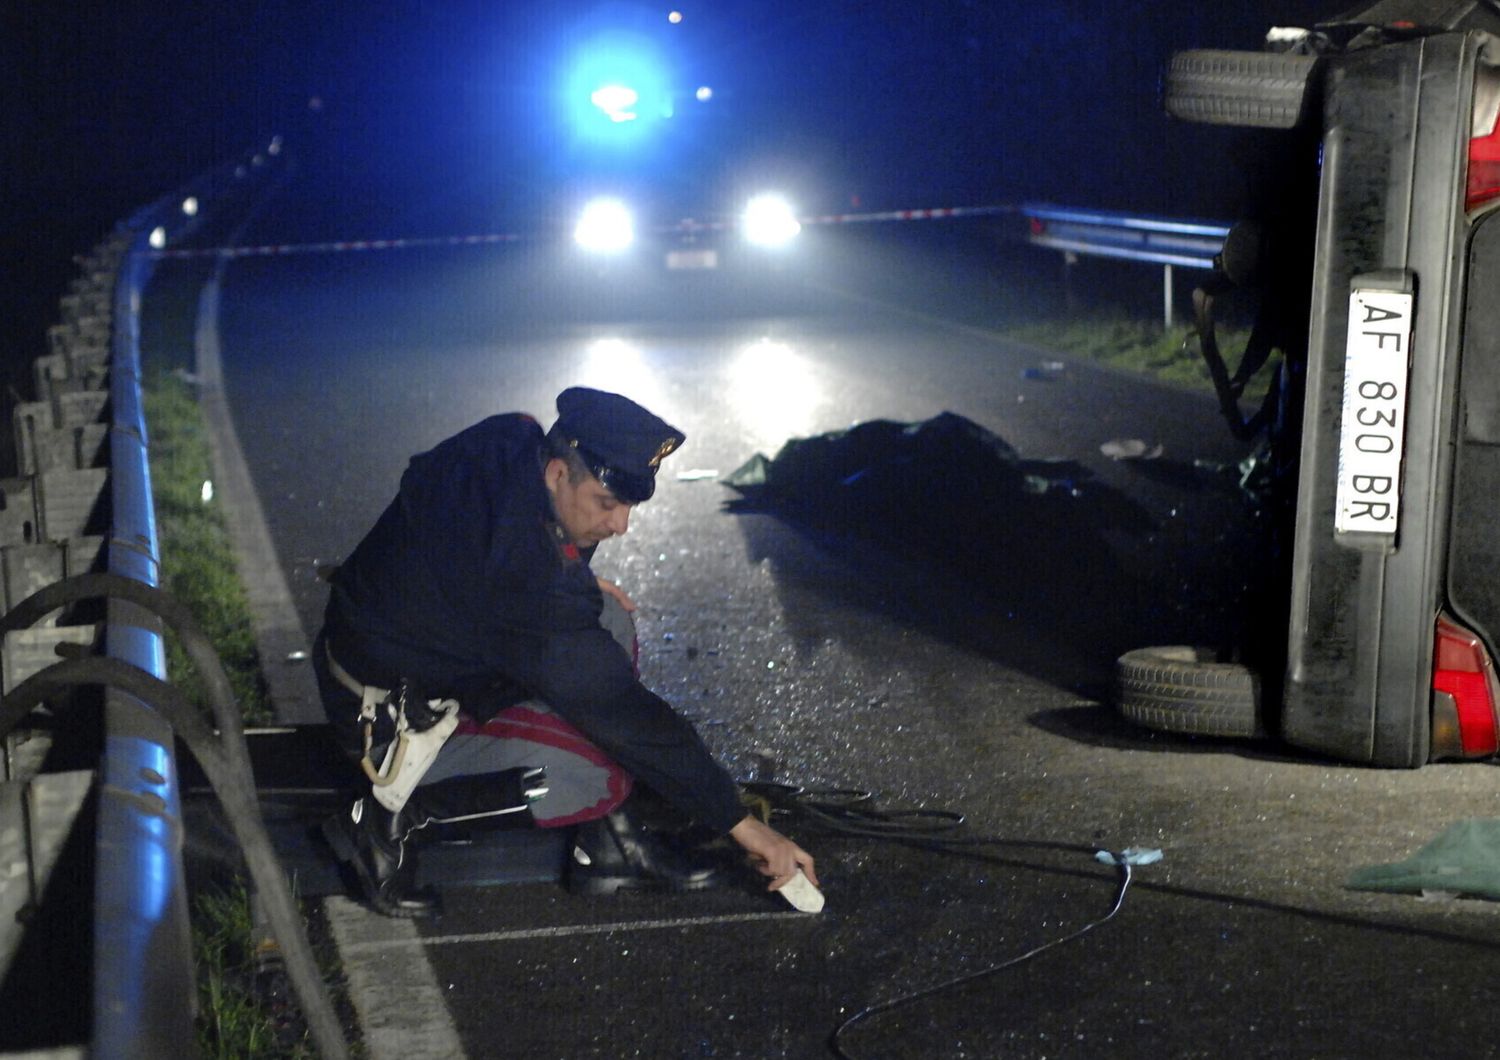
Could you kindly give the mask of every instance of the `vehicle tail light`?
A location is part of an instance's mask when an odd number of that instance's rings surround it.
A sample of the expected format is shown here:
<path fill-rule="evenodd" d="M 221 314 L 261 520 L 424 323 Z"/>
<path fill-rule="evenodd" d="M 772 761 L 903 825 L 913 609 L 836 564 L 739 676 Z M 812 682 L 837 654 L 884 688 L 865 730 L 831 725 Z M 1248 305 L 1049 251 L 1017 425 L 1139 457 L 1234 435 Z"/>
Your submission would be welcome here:
<path fill-rule="evenodd" d="M 1433 668 L 1433 713 L 1432 758 L 1488 756 L 1500 749 L 1500 737 L 1497 733 L 1497 708 L 1500 704 L 1500 687 L 1490 655 L 1480 637 L 1441 613 L 1437 618 Z"/>
<path fill-rule="evenodd" d="M 1469 145 L 1465 205 L 1465 210 L 1471 210 L 1500 197 L 1500 88 L 1497 84 L 1497 75 L 1482 70 L 1477 80 Z"/>
<path fill-rule="evenodd" d="M 1465 204 L 1465 210 L 1472 210 L 1500 196 L 1500 137 L 1493 131 L 1484 136 L 1471 138 L 1469 149 L 1469 160 Z"/>

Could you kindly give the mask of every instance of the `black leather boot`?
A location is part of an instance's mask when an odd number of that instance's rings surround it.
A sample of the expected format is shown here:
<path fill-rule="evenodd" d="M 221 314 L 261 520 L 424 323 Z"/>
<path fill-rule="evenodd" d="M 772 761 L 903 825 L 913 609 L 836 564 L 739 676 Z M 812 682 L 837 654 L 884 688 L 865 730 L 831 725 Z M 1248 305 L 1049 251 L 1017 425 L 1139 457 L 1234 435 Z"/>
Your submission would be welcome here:
<path fill-rule="evenodd" d="M 624 890 L 696 891 L 719 886 L 728 881 L 730 873 L 726 862 L 702 851 L 693 852 L 674 845 L 669 836 L 654 834 L 642 826 L 629 802 L 606 816 L 580 825 L 576 830 L 572 855 L 568 869 L 567 886 L 573 893 L 601 895 Z"/>
<path fill-rule="evenodd" d="M 387 916 L 409 918 L 432 916 L 439 912 L 439 900 L 434 890 L 416 887 L 417 866 L 416 845 L 410 837 L 410 827 L 403 812 L 391 813 L 371 796 L 356 799 L 350 809 L 328 818 L 323 825 L 324 835 L 340 861 L 351 867 L 371 907 Z"/>

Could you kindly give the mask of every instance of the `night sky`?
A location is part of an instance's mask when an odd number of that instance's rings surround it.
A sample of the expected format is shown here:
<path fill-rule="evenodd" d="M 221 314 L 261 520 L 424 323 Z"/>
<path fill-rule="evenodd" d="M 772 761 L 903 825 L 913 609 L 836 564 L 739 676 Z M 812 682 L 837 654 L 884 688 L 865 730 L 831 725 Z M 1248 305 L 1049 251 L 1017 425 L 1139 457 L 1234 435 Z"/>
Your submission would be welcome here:
<path fill-rule="evenodd" d="M 602 28 L 627 26 L 660 44 L 682 84 L 708 83 L 716 90 L 710 106 L 682 109 L 640 161 L 643 174 L 690 198 L 756 173 L 795 184 L 809 210 L 974 205 L 1037 198 L 1072 204 L 1182 214 L 1232 215 L 1246 194 L 1240 163 L 1256 159 L 1254 141 L 1165 119 L 1157 102 L 1160 71 L 1171 51 L 1187 47 L 1257 48 L 1265 28 L 1338 13 L 1341 4 L 1288 0 L 1228 5 L 1132 0 L 1001 0 L 684 2 L 680 25 L 668 26 L 665 5 L 386 0 L 199 4 L 121 0 L 111 5 L 12 3 L 5 6 L 0 72 L 6 94 L 0 225 L 0 312 L 15 323 L 2 341 L 5 359 L 35 357 L 69 274 L 69 257 L 92 246 L 118 220 L 205 170 L 281 134 L 317 193 L 286 220 L 308 237 L 437 234 L 535 223 L 545 193 L 602 163 L 579 152 L 558 106 L 559 74 L 579 39 Z"/>

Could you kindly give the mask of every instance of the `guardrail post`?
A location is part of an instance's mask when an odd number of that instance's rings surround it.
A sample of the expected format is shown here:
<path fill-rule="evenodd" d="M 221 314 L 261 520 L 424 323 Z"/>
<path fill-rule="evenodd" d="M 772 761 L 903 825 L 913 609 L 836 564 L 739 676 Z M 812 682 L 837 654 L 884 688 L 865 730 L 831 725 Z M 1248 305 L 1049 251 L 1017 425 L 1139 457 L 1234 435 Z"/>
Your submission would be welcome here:
<path fill-rule="evenodd" d="M 1231 226 L 1217 222 L 1163 218 L 1036 204 L 1020 206 L 1020 213 L 1028 219 L 1028 243 L 1062 252 L 1065 262 L 1080 254 L 1163 265 L 1163 326 L 1170 331 L 1175 322 L 1173 299 L 1174 267 L 1213 269 Z M 1064 295 L 1071 300 L 1073 293 L 1069 288 Z"/>

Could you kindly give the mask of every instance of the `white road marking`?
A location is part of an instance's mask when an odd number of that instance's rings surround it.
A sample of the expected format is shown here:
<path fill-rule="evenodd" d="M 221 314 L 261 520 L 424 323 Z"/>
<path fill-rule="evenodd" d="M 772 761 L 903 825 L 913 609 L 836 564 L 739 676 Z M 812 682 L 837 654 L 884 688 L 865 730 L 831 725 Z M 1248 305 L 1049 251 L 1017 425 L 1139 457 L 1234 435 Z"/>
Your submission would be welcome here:
<path fill-rule="evenodd" d="M 407 938 L 371 939 L 351 942 L 340 946 L 340 951 L 347 954 L 408 947 L 499 942 L 543 938 L 572 937 L 586 935 L 705 926 L 719 924 L 804 918 L 808 915 L 789 910 L 785 912 L 746 913 L 595 924 L 585 924 L 461 934 Z"/>

